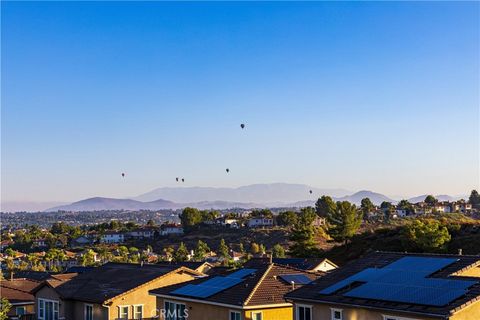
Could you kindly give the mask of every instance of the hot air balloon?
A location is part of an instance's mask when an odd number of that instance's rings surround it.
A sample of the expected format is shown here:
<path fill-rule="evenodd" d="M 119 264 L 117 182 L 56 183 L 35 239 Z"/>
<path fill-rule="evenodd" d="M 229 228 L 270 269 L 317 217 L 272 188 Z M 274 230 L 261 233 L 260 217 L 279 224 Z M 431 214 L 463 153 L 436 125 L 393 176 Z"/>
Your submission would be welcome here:
<path fill-rule="evenodd" d="M 228 169 L 230 168 L 226 168 L 226 171 L 228 174 L 230 170 Z"/>
<path fill-rule="evenodd" d="M 125 177 L 125 173 L 121 173 L 122 177 Z"/>
<path fill-rule="evenodd" d="M 242 123 L 240 126 L 243 130 L 245 128 L 245 124 Z"/>
<path fill-rule="evenodd" d="M 181 182 L 185 182 L 185 179 L 184 178 L 180 179 L 183 181 Z"/>
<path fill-rule="evenodd" d="M 176 182 L 179 182 L 179 178 L 177 176 L 176 178 Z"/>
<path fill-rule="evenodd" d="M 314 191 L 310 190 L 309 193 L 312 194 L 313 192 Z"/>

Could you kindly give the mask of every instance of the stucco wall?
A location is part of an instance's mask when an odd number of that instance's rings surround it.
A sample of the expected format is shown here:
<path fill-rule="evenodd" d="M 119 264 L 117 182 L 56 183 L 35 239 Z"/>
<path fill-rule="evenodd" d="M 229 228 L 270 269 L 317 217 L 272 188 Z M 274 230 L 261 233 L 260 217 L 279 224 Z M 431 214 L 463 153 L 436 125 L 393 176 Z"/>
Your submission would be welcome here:
<path fill-rule="evenodd" d="M 19 307 L 24 307 L 25 309 L 25 313 L 28 314 L 32 314 L 36 313 L 35 306 L 34 302 L 29 304 L 16 304 L 11 306 L 11 308 L 7 314 L 10 317 L 15 317 L 17 316 L 16 312 L 16 308 Z"/>
<path fill-rule="evenodd" d="M 165 300 L 167 301 L 185 304 L 188 311 L 188 320 L 229 320 L 230 311 L 239 311 L 242 315 L 242 320 L 251 320 L 252 312 L 261 311 L 263 316 L 263 320 L 292 320 L 292 307 L 273 308 L 265 309 L 243 311 L 240 309 L 206 304 L 194 302 L 188 302 L 172 299 L 157 298 L 157 304 L 159 309 L 163 309 Z M 163 318 L 159 319 L 163 320 Z"/>
<path fill-rule="evenodd" d="M 456 274 L 460 276 L 476 277 L 480 277 L 480 267 L 476 267 L 468 269 L 467 270 L 461 273 Z"/>
<path fill-rule="evenodd" d="M 58 301 L 59 303 L 59 319 L 64 319 L 65 317 L 65 303 L 62 303 L 62 302 L 58 294 L 51 288 L 47 286 L 44 286 L 44 287 L 37 291 L 35 295 L 35 305 L 38 306 L 38 299 L 40 298 L 50 300 Z"/>
<path fill-rule="evenodd" d="M 109 320 L 117 319 L 119 316 L 119 306 L 129 306 L 129 318 L 133 320 L 133 305 L 143 305 L 143 318 L 150 318 L 157 315 L 156 298 L 148 293 L 151 290 L 165 286 L 192 280 L 194 279 L 192 275 L 185 273 L 175 273 L 156 280 L 146 285 L 136 289 L 114 300 L 109 309 Z"/>
<path fill-rule="evenodd" d="M 479 320 L 480 318 L 480 301 L 476 301 L 469 306 L 452 315 L 450 319 L 455 320 Z"/>
<path fill-rule="evenodd" d="M 417 316 L 404 313 L 384 311 L 385 312 L 366 309 L 356 308 L 347 308 L 342 306 L 315 304 L 303 303 L 299 302 L 300 305 L 308 305 L 312 306 L 313 320 L 330 320 L 331 318 L 332 308 L 337 309 L 343 309 L 343 318 L 350 320 L 384 320 L 384 315 L 390 316 L 394 316 L 403 317 L 407 319 L 418 320 L 432 320 L 435 318 L 421 316 Z M 294 313 L 294 317 L 293 319 L 297 320 L 295 312 Z"/>

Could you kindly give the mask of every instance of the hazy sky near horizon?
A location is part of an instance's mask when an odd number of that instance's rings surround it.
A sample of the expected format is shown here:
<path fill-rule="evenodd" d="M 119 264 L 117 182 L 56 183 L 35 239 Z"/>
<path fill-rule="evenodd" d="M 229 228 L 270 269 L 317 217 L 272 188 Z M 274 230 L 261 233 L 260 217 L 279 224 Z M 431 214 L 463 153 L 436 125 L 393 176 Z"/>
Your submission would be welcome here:
<path fill-rule="evenodd" d="M 323 188 L 367 189 L 391 195 L 464 194 L 479 186 L 479 140 L 480 4 L 476 2 L 359 2 L 351 3 L 303 2 L 226 3 L 218 2 L 3 2 L 2 7 L 2 84 L 2 148 L 1 187 L 2 201 L 72 201 L 93 196 L 123 197 L 134 196 L 162 186 L 178 186 L 174 177 L 185 177 L 185 186 L 237 186 L 256 183 L 280 182 L 303 183 Z M 239 123 L 246 123 L 246 129 L 241 131 Z"/>

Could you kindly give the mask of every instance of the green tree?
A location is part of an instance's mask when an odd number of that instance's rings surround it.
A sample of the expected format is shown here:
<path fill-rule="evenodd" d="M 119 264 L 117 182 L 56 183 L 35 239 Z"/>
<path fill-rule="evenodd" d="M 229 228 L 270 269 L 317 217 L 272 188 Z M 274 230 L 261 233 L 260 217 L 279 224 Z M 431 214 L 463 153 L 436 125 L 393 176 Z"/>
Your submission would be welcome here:
<path fill-rule="evenodd" d="M 317 215 L 316 211 L 311 207 L 305 207 L 307 208 L 302 208 L 298 216 L 297 222 L 295 223 L 291 232 L 290 239 L 292 241 L 292 245 L 289 248 L 290 254 L 297 257 L 310 257 L 315 255 L 318 250 L 314 239 L 315 233 L 315 229 L 312 224 Z"/>
<path fill-rule="evenodd" d="M 172 259 L 173 255 L 173 254 L 175 251 L 173 247 L 172 246 L 168 246 L 168 247 L 163 248 L 163 252 L 167 261 L 170 261 Z"/>
<path fill-rule="evenodd" d="M 297 223 L 299 224 L 306 225 L 311 225 L 314 221 L 317 216 L 315 209 L 312 207 L 306 207 L 301 209 L 299 214 L 298 217 Z"/>
<path fill-rule="evenodd" d="M 202 220 L 202 218 L 201 214 L 198 209 L 188 207 L 184 209 L 183 210 L 179 217 L 180 217 L 181 223 L 185 231 L 187 232 L 191 230 L 197 226 Z"/>
<path fill-rule="evenodd" d="M 431 206 L 435 205 L 438 201 L 433 195 L 429 195 L 425 198 L 424 202 Z"/>
<path fill-rule="evenodd" d="M 220 243 L 218 249 L 218 254 L 220 258 L 226 259 L 230 258 L 229 251 L 229 249 L 225 242 L 226 241 L 222 238 L 220 241 Z"/>
<path fill-rule="evenodd" d="M 275 244 L 272 249 L 272 254 L 273 258 L 285 258 L 285 251 L 283 247 L 279 244 Z"/>
<path fill-rule="evenodd" d="M 271 210 L 267 209 L 263 209 L 259 210 L 253 210 L 250 215 L 252 216 L 250 217 L 258 217 L 273 218 L 273 214 Z"/>
<path fill-rule="evenodd" d="M 95 257 L 96 253 L 91 249 L 88 249 L 81 255 L 80 260 L 80 264 L 83 266 L 91 266 L 95 264 Z"/>
<path fill-rule="evenodd" d="M 470 195 L 469 198 L 469 203 L 475 208 L 480 209 L 480 194 L 476 191 L 478 190 L 472 190 Z"/>
<path fill-rule="evenodd" d="M 401 200 L 397 205 L 398 210 L 399 209 L 406 210 L 408 214 L 409 214 L 413 213 L 414 209 L 412 204 L 407 200 L 403 199 L 405 200 Z"/>
<path fill-rule="evenodd" d="M 260 244 L 259 248 L 260 252 L 260 253 L 264 254 L 266 253 L 266 249 L 264 244 Z"/>
<path fill-rule="evenodd" d="M 155 227 L 156 225 L 156 223 L 151 219 L 148 220 L 146 225 L 150 227 Z"/>
<path fill-rule="evenodd" d="M 175 251 L 174 259 L 176 262 L 180 262 L 187 261 L 188 259 L 188 254 L 189 254 L 188 250 L 186 246 L 183 242 L 181 242 L 176 252 Z"/>
<path fill-rule="evenodd" d="M 255 242 L 251 243 L 250 253 L 251 252 L 253 254 L 258 254 L 260 250 L 259 245 L 256 243 Z"/>
<path fill-rule="evenodd" d="M 283 211 L 285 212 L 280 212 L 277 218 L 277 221 L 278 225 L 285 226 L 292 226 L 297 223 L 298 217 L 297 218 L 297 213 L 293 211 Z"/>
<path fill-rule="evenodd" d="M 343 201 L 341 202 L 337 202 L 336 206 L 336 210 L 328 216 L 328 220 L 330 227 L 327 232 L 334 240 L 339 241 L 344 241 L 345 245 L 352 236 L 356 233 L 360 226 L 362 221 L 362 214 L 360 210 L 357 210 L 356 206 L 347 201 Z"/>
<path fill-rule="evenodd" d="M 198 240 L 196 248 L 194 251 L 194 257 L 195 261 L 203 261 L 208 253 L 210 252 L 210 248 L 208 247 L 207 243 L 203 242 L 202 240 Z"/>
<path fill-rule="evenodd" d="M 373 212 L 375 208 L 375 206 L 372 202 L 368 197 L 361 199 L 361 209 L 364 216 L 365 216 L 369 213 Z"/>
<path fill-rule="evenodd" d="M 12 306 L 9 301 L 5 297 L 1 297 L 0 306 L 0 320 L 4 320 L 8 319 L 8 315 L 7 315 L 10 310 Z"/>
<path fill-rule="evenodd" d="M 119 246 L 117 249 L 118 254 L 120 258 L 120 261 L 124 262 L 128 262 L 129 252 L 128 248 L 125 246 Z"/>
<path fill-rule="evenodd" d="M 336 210 L 336 204 L 330 196 L 325 196 L 325 195 L 320 198 L 317 201 L 315 205 L 316 213 L 321 217 L 326 217 L 332 213 Z"/>
<path fill-rule="evenodd" d="M 408 242 L 409 242 L 412 247 L 421 252 L 432 252 L 445 250 L 451 239 L 451 236 L 448 231 L 447 227 L 441 225 L 439 221 L 433 220 L 427 220 L 423 221 L 416 219 L 406 227 L 404 233 Z"/>

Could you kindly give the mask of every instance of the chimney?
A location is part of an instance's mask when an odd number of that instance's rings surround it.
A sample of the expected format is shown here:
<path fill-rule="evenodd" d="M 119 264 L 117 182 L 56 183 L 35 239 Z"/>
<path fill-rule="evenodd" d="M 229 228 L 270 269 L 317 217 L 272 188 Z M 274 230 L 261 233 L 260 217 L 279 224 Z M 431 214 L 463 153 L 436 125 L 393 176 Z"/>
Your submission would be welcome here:
<path fill-rule="evenodd" d="M 271 252 L 269 255 L 269 264 L 273 264 L 273 255 Z"/>
<path fill-rule="evenodd" d="M 14 273 L 12 269 L 10 272 L 10 281 L 13 281 L 14 277 Z"/>
<path fill-rule="evenodd" d="M 143 259 L 140 264 L 141 267 L 143 267 L 144 263 Z"/>
<path fill-rule="evenodd" d="M 292 289 L 292 291 L 295 290 L 295 282 L 293 281 L 291 281 Z"/>
<path fill-rule="evenodd" d="M 458 248 L 458 255 L 462 255 L 462 251 L 464 251 L 460 248 L 459 250 Z"/>

